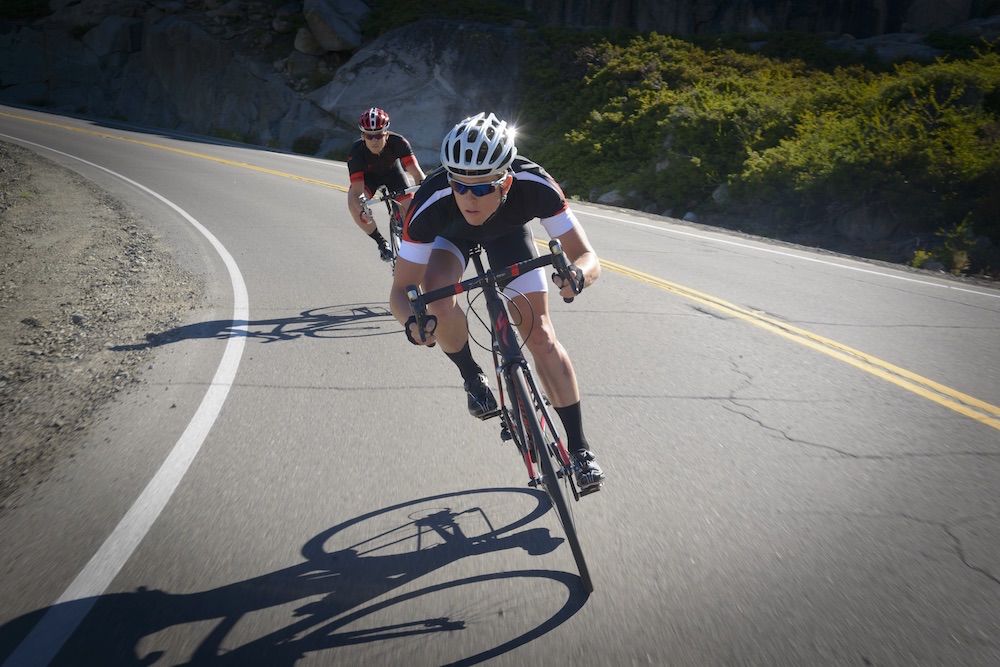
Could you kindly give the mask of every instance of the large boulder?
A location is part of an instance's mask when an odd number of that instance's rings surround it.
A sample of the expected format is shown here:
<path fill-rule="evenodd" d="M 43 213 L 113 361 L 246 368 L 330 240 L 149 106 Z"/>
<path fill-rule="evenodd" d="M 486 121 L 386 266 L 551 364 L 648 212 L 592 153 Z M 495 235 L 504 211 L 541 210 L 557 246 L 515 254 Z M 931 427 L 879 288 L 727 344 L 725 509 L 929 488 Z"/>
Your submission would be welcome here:
<path fill-rule="evenodd" d="M 328 51 L 345 51 L 357 49 L 362 43 L 361 23 L 371 10 L 365 0 L 305 0 L 303 7 L 303 14 L 310 31 L 320 45 Z"/>
<path fill-rule="evenodd" d="M 310 98 L 340 121 L 344 129 L 340 136 L 331 137 L 327 146 L 341 146 L 357 137 L 356 118 L 367 107 L 380 106 L 390 113 L 392 129 L 408 137 L 423 168 L 438 164 L 440 143 L 447 131 L 462 118 L 483 111 L 491 111 L 510 121 L 516 122 L 518 105 L 516 96 L 518 39 L 515 29 L 494 25 L 461 23 L 439 20 L 428 20 L 386 33 L 360 50 L 339 69 L 330 83 L 311 94 Z"/>

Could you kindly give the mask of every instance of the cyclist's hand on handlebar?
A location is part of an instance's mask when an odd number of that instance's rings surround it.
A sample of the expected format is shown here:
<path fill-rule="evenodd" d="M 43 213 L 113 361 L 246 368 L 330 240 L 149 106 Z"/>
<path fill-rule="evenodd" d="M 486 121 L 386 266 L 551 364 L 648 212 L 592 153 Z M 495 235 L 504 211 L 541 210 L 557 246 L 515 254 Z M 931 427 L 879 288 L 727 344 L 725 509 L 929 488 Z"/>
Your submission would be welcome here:
<path fill-rule="evenodd" d="M 577 295 L 583 291 L 585 283 L 585 277 L 583 271 L 574 264 L 569 264 L 566 270 L 567 278 L 563 278 L 557 271 L 552 274 L 552 279 L 555 284 L 560 290 L 560 294 L 566 302 L 570 302 Z"/>
<path fill-rule="evenodd" d="M 411 316 L 404 324 L 405 332 L 408 340 L 414 345 L 432 347 L 436 344 L 436 337 L 433 335 L 437 325 L 437 318 L 433 315 L 426 315 L 424 331 L 422 337 L 419 329 L 419 325 L 415 316 Z"/>

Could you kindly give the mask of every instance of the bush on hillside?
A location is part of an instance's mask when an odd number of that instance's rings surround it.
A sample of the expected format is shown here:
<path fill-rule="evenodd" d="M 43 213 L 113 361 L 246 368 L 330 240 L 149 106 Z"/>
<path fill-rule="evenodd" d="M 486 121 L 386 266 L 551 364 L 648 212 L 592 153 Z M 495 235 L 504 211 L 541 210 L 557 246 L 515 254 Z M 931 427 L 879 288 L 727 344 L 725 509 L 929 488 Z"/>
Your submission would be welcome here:
<path fill-rule="evenodd" d="M 545 35 L 529 52 L 524 152 L 546 166 L 573 194 L 590 198 L 613 189 L 632 194 L 631 204 L 652 203 L 660 210 L 701 206 L 741 214 L 761 212 L 780 223 L 831 224 L 844 211 L 864 210 L 876 217 L 894 219 L 913 232 L 951 229 L 968 218 L 968 233 L 1000 241 L 999 202 L 995 184 L 1000 182 L 1000 54 L 984 50 L 967 59 L 942 60 L 930 65 L 904 64 L 883 72 L 858 66 L 817 69 L 797 59 L 785 60 L 728 49 L 704 49 L 684 40 L 655 34 L 606 36 L 575 32 L 561 38 Z M 720 184 L 730 185 L 730 202 L 715 205 L 710 196 Z"/>

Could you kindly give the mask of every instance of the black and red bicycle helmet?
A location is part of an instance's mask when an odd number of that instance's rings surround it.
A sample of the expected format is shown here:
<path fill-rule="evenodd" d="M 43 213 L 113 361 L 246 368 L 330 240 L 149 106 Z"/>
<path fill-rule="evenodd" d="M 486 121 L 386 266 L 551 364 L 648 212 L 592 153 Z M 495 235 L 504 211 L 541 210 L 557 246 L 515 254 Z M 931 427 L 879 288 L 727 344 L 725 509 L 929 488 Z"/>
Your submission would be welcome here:
<path fill-rule="evenodd" d="M 380 132 L 386 130 L 390 123 L 389 115 L 382 108 L 372 107 L 363 113 L 360 117 L 358 123 L 359 129 L 365 132 Z"/>

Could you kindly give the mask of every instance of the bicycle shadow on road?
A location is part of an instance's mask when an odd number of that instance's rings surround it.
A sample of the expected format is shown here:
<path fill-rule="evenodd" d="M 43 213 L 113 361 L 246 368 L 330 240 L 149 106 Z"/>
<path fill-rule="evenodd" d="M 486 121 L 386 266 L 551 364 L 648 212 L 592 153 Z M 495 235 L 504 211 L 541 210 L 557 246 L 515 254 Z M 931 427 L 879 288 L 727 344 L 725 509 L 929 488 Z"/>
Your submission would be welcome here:
<path fill-rule="evenodd" d="M 111 351 L 130 351 L 147 349 L 185 340 L 200 339 L 224 340 L 240 336 L 266 343 L 294 340 L 304 337 L 319 338 L 354 338 L 402 333 L 402 329 L 386 306 L 365 304 L 345 304 L 308 309 L 293 317 L 252 320 L 218 320 L 188 324 L 157 333 L 148 333 L 144 342 L 111 346 Z"/>
<path fill-rule="evenodd" d="M 397 504 L 348 520 L 313 537 L 302 547 L 303 563 L 203 592 L 178 594 L 142 587 L 131 593 L 117 593 L 64 603 L 24 615 L 0 627 L 0 662 L 9 657 L 42 618 L 86 616 L 51 664 L 151 665 L 166 657 L 170 664 L 290 666 L 311 653 L 424 635 L 435 635 L 435 642 L 448 642 L 447 633 L 473 633 L 473 638 L 440 645 L 450 652 L 475 644 L 476 632 L 487 623 L 500 624 L 497 614 L 450 616 L 433 615 L 434 595 L 467 586 L 501 582 L 523 586 L 526 579 L 536 591 L 542 580 L 567 588 L 567 599 L 551 599 L 553 611 L 543 623 L 519 631 L 518 636 L 470 655 L 451 660 L 451 664 L 474 665 L 535 640 L 565 622 L 582 608 L 588 597 L 576 575 L 555 570 L 531 569 L 481 574 L 415 588 L 409 584 L 458 561 L 497 552 L 518 549 L 533 557 L 551 553 L 564 541 L 543 528 L 527 528 L 550 508 L 545 494 L 529 489 L 501 488 L 454 492 Z M 476 498 L 478 494 L 501 494 L 512 502 L 530 503 L 531 511 L 497 528 Z M 253 640 L 233 631 L 240 621 L 261 612 L 241 627 L 265 628 Z M 290 613 L 282 606 L 303 602 Z M 444 600 L 448 610 L 464 607 Z M 469 527 L 488 527 L 472 536 Z M 395 596 L 386 598 L 387 593 L 406 587 Z M 184 625 L 183 631 L 160 633 Z"/>

